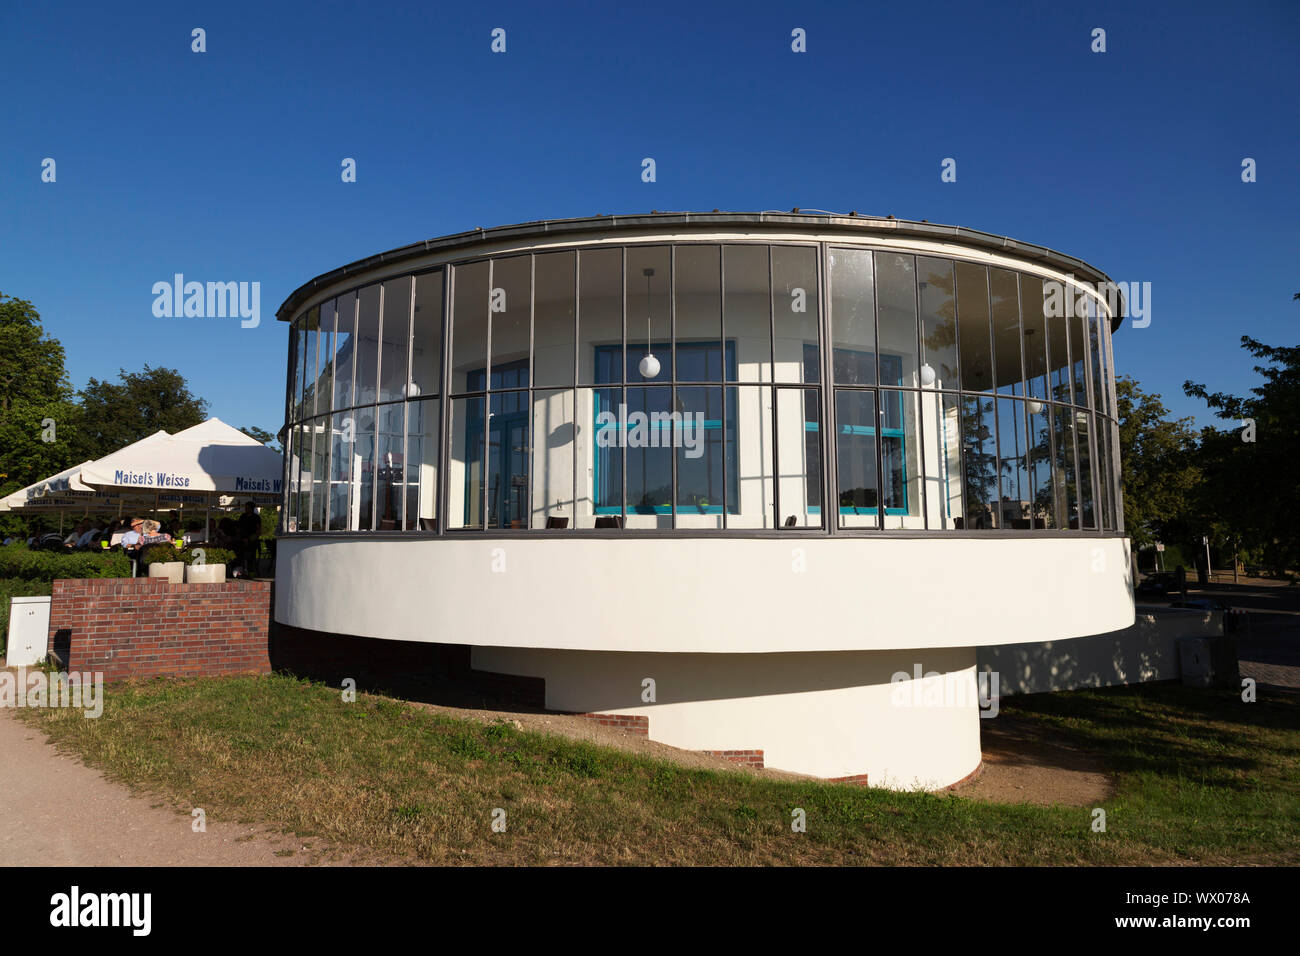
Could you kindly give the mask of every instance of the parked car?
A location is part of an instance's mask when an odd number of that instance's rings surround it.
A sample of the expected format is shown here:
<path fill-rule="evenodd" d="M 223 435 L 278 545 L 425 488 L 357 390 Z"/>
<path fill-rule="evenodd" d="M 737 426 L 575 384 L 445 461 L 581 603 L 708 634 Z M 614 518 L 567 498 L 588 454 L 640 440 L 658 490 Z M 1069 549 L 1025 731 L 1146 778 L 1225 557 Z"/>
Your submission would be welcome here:
<path fill-rule="evenodd" d="M 1140 581 L 1135 590 L 1138 595 L 1151 596 L 1165 596 L 1179 591 L 1177 576 L 1170 572 L 1156 572 L 1146 576 Z"/>

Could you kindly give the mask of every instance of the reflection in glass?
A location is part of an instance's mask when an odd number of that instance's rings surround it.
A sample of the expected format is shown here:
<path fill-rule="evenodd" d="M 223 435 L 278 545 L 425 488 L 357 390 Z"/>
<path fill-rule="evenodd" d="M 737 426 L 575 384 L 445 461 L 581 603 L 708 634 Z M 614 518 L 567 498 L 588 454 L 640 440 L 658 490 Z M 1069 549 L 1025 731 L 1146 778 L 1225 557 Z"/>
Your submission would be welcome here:
<path fill-rule="evenodd" d="M 775 335 L 775 375 L 778 382 L 816 382 L 820 380 L 820 365 L 805 361 L 805 346 L 817 351 L 819 344 L 819 315 L 817 253 L 814 247 L 771 246 L 772 306 Z"/>
<path fill-rule="evenodd" d="M 580 487 L 578 527 L 590 528 L 601 518 L 621 518 L 624 514 L 623 476 L 626 430 L 626 412 L 623 387 L 607 387 L 578 390 L 579 421 L 594 421 L 591 440 L 583 441 L 580 431 L 578 480 L 588 476 L 591 486 L 590 496 L 584 501 Z M 589 460 L 590 467 L 582 467 Z"/>
<path fill-rule="evenodd" d="M 961 398 L 961 412 L 964 474 L 965 512 L 964 528 L 975 530 L 983 530 L 996 528 L 996 516 L 992 506 L 998 495 L 998 478 L 995 403 L 993 399 L 963 394 Z"/>
<path fill-rule="evenodd" d="M 951 260 L 917 256 L 918 296 L 920 311 L 922 355 L 923 366 L 920 383 L 922 387 L 955 388 L 958 383 L 957 327 L 954 294 L 953 264 Z"/>
<path fill-rule="evenodd" d="M 467 379 L 472 372 L 484 369 L 487 363 L 486 351 L 487 343 L 489 295 L 489 261 L 482 261 L 456 267 L 453 271 L 454 291 L 453 302 L 451 388 L 454 393 L 468 390 Z"/>
<path fill-rule="evenodd" d="M 884 528 L 913 529 L 924 528 L 923 495 L 919 457 L 918 405 L 919 397 L 917 392 L 881 389 L 879 393 L 880 411 L 881 495 L 884 511 L 883 524 Z"/>
<path fill-rule="evenodd" d="M 913 256 L 876 252 L 876 272 L 879 348 L 882 355 L 880 377 L 881 385 L 919 386 L 917 374 L 918 360 L 915 267 Z M 896 365 L 886 368 L 885 356 L 894 357 Z"/>
<path fill-rule="evenodd" d="M 1025 371 L 1029 396 L 1042 399 L 1048 397 L 1049 373 L 1057 359 L 1054 325 L 1062 320 L 1048 317 L 1045 307 L 1046 288 L 1042 279 L 1021 274 L 1020 281 Z"/>
<path fill-rule="evenodd" d="M 1032 519 L 1034 528 L 1056 528 L 1060 526 L 1053 477 L 1052 418 L 1050 407 L 1037 399 L 1030 399 L 1026 404 L 1030 442 L 1027 454 L 1027 465 L 1033 504 Z"/>
<path fill-rule="evenodd" d="M 956 262 L 957 311 L 959 330 L 961 389 L 975 391 L 993 391 L 993 376 L 988 285 L 988 271 L 985 267 L 965 262 Z"/>
<path fill-rule="evenodd" d="M 964 525 L 963 475 L 961 462 L 962 434 L 959 394 L 950 392 L 937 393 L 923 393 L 920 397 L 922 417 L 922 431 L 925 437 L 926 447 L 924 466 L 927 513 L 927 527 L 934 529 L 958 529 Z"/>
<path fill-rule="evenodd" d="M 357 329 L 354 339 L 355 365 L 354 405 L 372 405 L 376 400 L 378 363 L 380 348 L 379 338 L 380 312 L 380 286 L 376 284 L 363 288 L 358 294 L 358 306 Z"/>
<path fill-rule="evenodd" d="M 1086 377 L 1087 357 L 1087 319 L 1081 315 L 1075 315 L 1070 318 L 1068 323 L 1069 327 L 1072 373 L 1074 385 L 1073 403 L 1081 407 L 1087 407 L 1087 381 Z"/>
<path fill-rule="evenodd" d="M 1023 395 L 1020 323 L 1020 295 L 1016 274 L 1002 269 L 992 268 L 990 272 L 991 315 L 994 341 L 993 345 L 996 368 L 996 389 L 999 395 Z M 1030 304 L 1031 321 L 1034 315 Z"/>
<path fill-rule="evenodd" d="M 1024 402 L 1003 398 L 998 400 L 999 501 L 998 514 L 998 526 L 1004 529 L 1025 530 L 1030 529 L 1033 506 L 1033 492 L 1030 484 L 1028 458 L 1028 440 Z"/>
<path fill-rule="evenodd" d="M 430 532 L 436 530 L 437 474 L 441 420 L 439 398 L 407 402 L 407 430 L 405 454 L 406 483 L 405 530 Z"/>
<path fill-rule="evenodd" d="M 1054 481 L 1056 488 L 1059 528 L 1079 529 L 1079 503 L 1075 467 L 1074 431 L 1072 423 L 1073 410 L 1066 406 L 1052 406 L 1052 415 L 1054 423 Z"/>
<path fill-rule="evenodd" d="M 835 357 L 834 374 L 836 382 L 843 384 L 876 384 L 875 356 L 875 321 L 873 257 L 869 250 L 833 249 L 828 251 L 832 337 Z M 845 354 L 865 357 L 863 361 L 841 362 L 838 357 Z"/>
<path fill-rule="evenodd" d="M 1078 479 L 1080 508 L 1083 529 L 1096 529 L 1096 518 L 1092 478 L 1093 470 L 1093 458 L 1091 448 L 1091 416 L 1086 410 L 1074 410 L 1074 425 L 1078 463 Z"/>
<path fill-rule="evenodd" d="M 529 434 L 531 412 L 528 391 L 497 392 L 491 395 L 488 429 L 488 465 L 486 474 L 488 510 L 488 526 L 494 528 L 526 528 L 530 512 L 528 467 L 530 459 Z"/>
<path fill-rule="evenodd" d="M 383 286 L 383 313 L 378 395 L 377 402 L 399 401 L 405 396 L 404 387 L 408 374 L 408 344 L 410 337 L 411 280 L 409 276 L 386 281 Z"/>
<path fill-rule="evenodd" d="M 403 525 L 403 510 L 405 499 L 404 433 L 405 425 L 405 403 L 397 402 L 378 406 L 377 423 L 375 474 L 375 530 L 386 531 L 402 530 Z"/>
<path fill-rule="evenodd" d="M 644 387 L 638 386 L 626 389 L 627 420 L 619 424 L 625 441 L 626 484 L 628 527 L 651 528 L 670 528 L 672 524 L 672 422 L 669 414 L 672 404 L 672 388 L 665 386 Z"/>
<path fill-rule="evenodd" d="M 336 317 L 335 333 L 333 337 L 333 409 L 340 410 L 352 407 L 354 367 L 354 338 L 356 318 L 356 294 L 350 293 L 338 297 L 335 303 Z"/>

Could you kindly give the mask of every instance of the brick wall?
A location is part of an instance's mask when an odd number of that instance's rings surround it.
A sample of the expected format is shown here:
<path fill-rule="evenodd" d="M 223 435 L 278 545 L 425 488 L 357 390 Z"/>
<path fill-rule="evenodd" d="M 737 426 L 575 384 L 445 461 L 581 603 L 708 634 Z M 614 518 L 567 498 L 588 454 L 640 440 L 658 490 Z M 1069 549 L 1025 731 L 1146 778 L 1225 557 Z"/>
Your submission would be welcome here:
<path fill-rule="evenodd" d="M 590 719 L 601 725 L 619 728 L 635 735 L 648 737 L 649 717 L 644 715 L 631 715 L 588 713 L 581 713 L 575 715 Z"/>
<path fill-rule="evenodd" d="M 268 636 L 271 608 L 271 581 L 229 581 L 223 584 L 171 584 L 164 579 L 143 577 L 115 579 L 65 579 L 53 581 L 48 651 L 58 657 L 64 670 L 101 671 L 106 681 L 162 675 L 203 676 L 269 672 Z"/>
<path fill-rule="evenodd" d="M 704 750 L 703 753 L 724 758 L 733 762 L 760 769 L 764 768 L 764 750 Z"/>

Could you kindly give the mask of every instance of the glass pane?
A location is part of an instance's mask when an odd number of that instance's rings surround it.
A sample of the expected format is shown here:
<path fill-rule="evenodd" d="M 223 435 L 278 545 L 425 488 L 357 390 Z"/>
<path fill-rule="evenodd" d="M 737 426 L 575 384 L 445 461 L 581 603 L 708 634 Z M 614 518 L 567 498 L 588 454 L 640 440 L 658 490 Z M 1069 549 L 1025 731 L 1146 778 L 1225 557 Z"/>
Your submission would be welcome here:
<path fill-rule="evenodd" d="M 1035 398 L 1048 398 L 1048 322 L 1047 309 L 1045 305 L 1043 279 L 1021 274 L 1021 321 L 1024 337 L 1024 375 L 1030 395 Z"/>
<path fill-rule="evenodd" d="M 484 450 L 484 396 L 456 399 L 451 402 L 449 427 L 450 435 L 448 501 L 445 511 L 448 528 L 483 528 Z"/>
<path fill-rule="evenodd" d="M 1093 473 L 1093 458 L 1091 446 L 1091 415 L 1085 410 L 1074 410 L 1075 437 L 1078 460 L 1078 481 L 1082 527 L 1086 529 L 1096 529 L 1096 511 L 1092 479 Z"/>
<path fill-rule="evenodd" d="M 627 526 L 641 528 L 670 528 L 672 508 L 672 437 L 671 422 L 672 390 L 668 387 L 630 387 L 626 390 L 627 416 L 621 427 L 626 447 Z"/>
<path fill-rule="evenodd" d="M 1028 444 L 1024 404 L 1020 401 L 1002 398 L 998 400 L 998 446 L 1000 463 L 999 516 L 999 528 L 1028 531 L 1031 527 L 1032 497 L 1027 464 Z"/>
<path fill-rule="evenodd" d="M 405 460 L 406 466 L 405 488 L 407 499 L 405 509 L 405 529 L 429 532 L 436 530 L 437 472 L 439 448 L 440 418 L 440 400 L 436 399 L 408 402 Z"/>
<path fill-rule="evenodd" d="M 919 457 L 918 394 L 914 392 L 881 389 L 880 394 L 881 497 L 884 510 L 883 524 L 885 528 L 906 529 L 924 528 L 923 497 Z"/>
<path fill-rule="evenodd" d="M 403 398 L 408 375 L 408 343 L 410 338 L 411 280 L 410 276 L 384 282 L 382 340 L 380 351 L 379 385 L 377 401 L 382 402 L 396 401 Z"/>
<path fill-rule="evenodd" d="M 1064 406 L 1053 406 L 1053 416 L 1055 424 L 1055 457 L 1058 486 L 1057 493 L 1058 506 L 1064 507 L 1064 515 L 1057 514 L 1061 521 L 1061 528 L 1079 529 L 1078 490 L 1076 480 L 1074 439 L 1072 421 L 1073 410 Z"/>
<path fill-rule="evenodd" d="M 965 262 L 956 262 L 957 306 L 959 329 L 961 389 L 975 391 L 993 391 L 992 377 L 993 371 L 990 332 L 990 314 L 988 284 L 988 271 L 985 267 Z"/>
<path fill-rule="evenodd" d="M 308 382 L 307 390 L 304 395 L 304 407 L 312 410 L 318 415 L 326 413 L 332 408 L 333 392 L 333 350 L 336 313 L 334 300 L 322 304 L 320 314 L 320 326 L 317 338 L 316 363 L 317 372 L 315 378 Z"/>
<path fill-rule="evenodd" d="M 833 371 L 835 382 L 843 384 L 875 384 L 875 306 L 873 260 L 871 251 L 852 249 L 832 249 L 828 252 L 832 335 L 834 352 Z"/>
<path fill-rule="evenodd" d="M 356 420 L 349 412 L 333 415 L 330 442 L 329 487 L 328 491 L 329 503 L 328 530 L 340 531 L 349 529 L 349 506 L 351 498 L 349 480 L 353 472 L 352 444 L 356 429 Z"/>
<path fill-rule="evenodd" d="M 954 388 L 958 385 L 957 334 L 954 294 L 953 265 L 952 260 L 917 256 L 918 298 L 920 306 L 922 355 L 923 362 L 930 370 L 922 369 L 921 383 L 923 387 Z"/>
<path fill-rule="evenodd" d="M 1026 403 L 1027 408 L 1030 443 L 1027 453 L 1027 463 L 1033 499 L 1032 520 L 1035 528 L 1059 528 L 1055 495 L 1055 486 L 1053 482 L 1052 419 L 1049 407 L 1039 400 L 1031 399 Z"/>
<path fill-rule="evenodd" d="M 1068 402 L 1070 398 L 1067 322 L 1065 315 L 1045 317 L 1047 354 L 1045 361 L 1045 369 L 1050 389 L 1050 397 L 1055 401 Z M 1043 285 L 1035 278 L 1032 282 L 1035 290 Z M 1032 281 L 1026 277 L 1025 283 Z M 1037 397 L 1037 392 L 1030 392 Z"/>
<path fill-rule="evenodd" d="M 917 385 L 917 324 L 915 270 L 913 257 L 891 253 L 876 253 L 878 316 L 880 359 L 880 383 L 888 385 Z"/>
<path fill-rule="evenodd" d="M 385 531 L 401 530 L 403 526 L 404 488 L 405 467 L 404 462 L 404 421 L 405 403 L 399 402 L 379 406 L 377 410 L 377 450 L 375 474 L 375 486 L 376 530 Z"/>
<path fill-rule="evenodd" d="M 628 248 L 627 254 L 626 289 L 627 313 L 627 382 L 649 381 L 670 382 L 672 377 L 671 319 L 669 298 L 671 265 L 670 246 Z M 653 355 L 659 371 L 647 376 L 641 373 L 641 364 L 648 355 Z"/>
<path fill-rule="evenodd" d="M 622 318 L 623 272 L 622 251 L 617 248 L 579 252 L 579 380 L 583 383 L 621 382 L 623 374 L 623 329 Z M 644 324 L 644 314 L 637 321 Z"/>
<path fill-rule="evenodd" d="M 287 387 L 285 418 L 286 423 L 301 421 L 301 401 L 303 376 L 302 367 L 303 333 L 301 327 L 301 319 L 291 324 L 289 332 L 289 373 Z"/>
<path fill-rule="evenodd" d="M 878 464 L 876 393 L 872 390 L 840 390 L 836 391 L 836 419 L 835 428 L 837 463 L 837 482 L 838 518 L 840 527 L 879 527 L 880 491 Z"/>
<path fill-rule="evenodd" d="M 964 527 L 969 530 L 983 530 L 996 527 L 995 516 L 992 505 L 997 496 L 998 488 L 995 400 L 962 394 L 961 402 L 965 506 Z"/>
<path fill-rule="evenodd" d="M 782 528 L 822 526 L 822 492 L 820 410 L 820 391 L 815 389 L 783 388 L 777 390 L 777 442 L 778 505 Z"/>
<path fill-rule="evenodd" d="M 356 318 L 356 297 L 354 293 L 349 293 L 336 299 L 336 329 L 334 337 L 333 369 L 334 399 L 332 408 L 338 410 L 352 407 L 354 363 L 354 337 Z"/>
<path fill-rule="evenodd" d="M 540 254 L 535 259 L 533 381 L 538 385 L 572 385 L 574 381 L 574 360 L 576 309 L 576 252 Z"/>
<path fill-rule="evenodd" d="M 723 247 L 725 275 L 724 298 L 725 333 L 729 342 L 734 343 L 738 380 L 750 382 L 771 382 L 771 304 L 768 275 L 768 248 L 764 245 L 732 245 Z"/>
<path fill-rule="evenodd" d="M 532 507 L 530 527 L 555 530 L 575 527 L 574 475 L 577 422 L 575 415 L 575 392 L 571 389 L 558 390 L 537 390 L 532 393 Z"/>
<path fill-rule="evenodd" d="M 818 278 L 817 273 L 817 251 L 811 247 L 771 246 L 772 303 L 775 331 L 775 346 L 776 380 L 786 382 L 820 382 Z"/>
<path fill-rule="evenodd" d="M 530 458 L 529 449 L 530 406 L 528 391 L 494 393 L 491 398 L 488 438 L 487 494 L 489 527 L 522 529 L 527 527 L 530 511 L 528 470 Z"/>
<path fill-rule="evenodd" d="M 676 374 L 679 381 L 721 382 L 723 378 L 723 359 L 721 345 L 721 304 L 720 247 L 713 245 L 680 245 L 675 247 L 674 276 L 674 315 L 676 343 Z"/>
<path fill-rule="evenodd" d="M 359 304 L 355 344 L 356 366 L 353 405 L 372 405 L 376 400 L 378 359 L 380 348 L 379 338 L 380 330 L 380 285 L 374 284 L 359 291 Z"/>
<path fill-rule="evenodd" d="M 725 420 L 723 389 L 719 386 L 686 386 L 677 388 L 672 440 L 677 456 L 677 527 L 721 529 L 724 525 L 724 498 L 727 510 L 733 510 L 737 494 L 734 474 L 724 473 L 724 432 L 734 432 L 735 424 Z"/>
<path fill-rule="evenodd" d="M 351 529 L 366 531 L 373 530 L 373 511 L 375 460 L 375 414 L 372 406 L 355 409 L 356 432 L 353 447 L 353 470 L 351 481 L 353 498 L 351 504 L 352 520 Z"/>
<path fill-rule="evenodd" d="M 729 485 L 726 528 L 771 528 L 775 524 L 772 390 L 768 387 L 745 386 L 727 388 L 726 449 L 726 468 Z M 764 250 L 764 269 L 766 265 L 766 254 Z"/>
<path fill-rule="evenodd" d="M 1108 370 L 1105 366 L 1105 337 L 1103 327 L 1104 317 L 1095 300 L 1089 298 L 1089 340 L 1091 361 L 1093 393 L 1093 407 L 1099 414 L 1109 414 L 1108 391 Z"/>
<path fill-rule="evenodd" d="M 927 527 L 934 529 L 960 529 L 964 510 L 963 487 L 961 461 L 962 435 L 959 398 L 954 392 L 922 393 L 920 399 L 923 419 L 922 424 L 926 448 L 924 466 L 927 513 Z"/>
<path fill-rule="evenodd" d="M 1104 530 L 1113 530 L 1114 523 L 1111 511 L 1111 502 L 1108 475 L 1109 459 L 1109 447 L 1108 432 L 1104 419 L 1097 417 L 1094 441 L 1097 453 L 1096 472 L 1096 484 L 1099 502 L 1098 517 L 1100 527 Z"/>
<path fill-rule="evenodd" d="M 1088 360 L 1087 345 L 1087 318 L 1081 315 L 1072 315 L 1068 322 L 1070 340 L 1072 375 L 1074 385 L 1073 404 L 1084 408 L 1088 406 L 1086 369 Z"/>
<path fill-rule="evenodd" d="M 490 299 L 491 317 L 492 387 L 510 387 L 504 381 L 498 384 L 498 371 L 504 368 L 521 368 L 526 375 L 528 366 L 531 330 L 531 258 L 525 255 L 494 260 L 492 274 L 492 291 Z"/>
<path fill-rule="evenodd" d="M 329 416 L 322 416 L 311 421 L 312 441 L 311 473 L 310 530 L 321 531 L 327 528 L 327 511 L 329 495 L 328 449 L 331 440 Z"/>
<path fill-rule="evenodd" d="M 416 276 L 411 351 L 411 379 L 406 391 L 409 398 L 439 394 L 441 386 L 441 364 L 443 325 L 442 321 L 444 288 L 443 271 L 439 271 Z"/>
<path fill-rule="evenodd" d="M 1004 395 L 1023 395 L 1021 348 L 1019 292 L 1016 274 L 1002 269 L 990 269 L 991 320 L 993 328 L 996 377 L 995 383 L 997 392 Z"/>
<path fill-rule="evenodd" d="M 579 428 L 577 436 L 579 468 L 575 477 L 578 482 L 578 527 L 589 528 L 623 520 L 623 478 L 627 412 L 622 387 L 612 388 L 580 389 L 577 393 L 579 422 L 590 421 L 594 426 L 588 429 Z"/>
<path fill-rule="evenodd" d="M 481 382 L 476 386 L 468 384 L 471 374 L 486 369 L 489 261 L 482 261 L 454 268 L 451 388 L 454 393 L 484 387 Z"/>
<path fill-rule="evenodd" d="M 319 309 L 313 308 L 305 317 L 301 339 L 302 345 L 300 381 L 301 393 L 300 401 L 301 419 L 312 418 L 316 412 L 315 399 L 317 389 L 319 332 L 321 318 Z"/>

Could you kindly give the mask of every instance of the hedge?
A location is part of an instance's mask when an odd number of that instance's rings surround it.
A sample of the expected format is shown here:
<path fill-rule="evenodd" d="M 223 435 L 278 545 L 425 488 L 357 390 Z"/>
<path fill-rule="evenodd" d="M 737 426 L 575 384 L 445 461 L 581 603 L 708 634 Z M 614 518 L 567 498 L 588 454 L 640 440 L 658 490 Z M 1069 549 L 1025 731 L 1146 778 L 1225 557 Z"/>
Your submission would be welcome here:
<path fill-rule="evenodd" d="M 0 579 L 10 579 L 48 583 L 61 578 L 96 578 L 129 577 L 131 572 L 128 558 L 120 551 L 62 553 L 30 550 L 21 544 L 0 547 Z"/>

